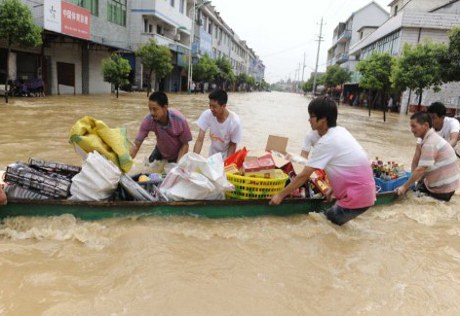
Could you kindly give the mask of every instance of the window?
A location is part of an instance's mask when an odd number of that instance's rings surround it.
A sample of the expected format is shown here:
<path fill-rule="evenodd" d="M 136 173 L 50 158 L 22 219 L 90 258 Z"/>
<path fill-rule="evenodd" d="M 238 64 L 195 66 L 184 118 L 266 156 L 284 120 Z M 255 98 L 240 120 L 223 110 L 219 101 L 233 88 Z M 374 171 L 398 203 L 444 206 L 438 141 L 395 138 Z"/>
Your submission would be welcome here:
<path fill-rule="evenodd" d="M 175 5 L 175 0 L 170 0 L 170 4 L 173 8 Z"/>
<path fill-rule="evenodd" d="M 92 15 L 98 16 L 98 0 L 66 0 L 69 2 L 76 5 L 84 8 L 90 11 Z"/>
<path fill-rule="evenodd" d="M 122 26 L 126 26 L 126 18 L 127 4 L 127 0 L 108 0 L 107 3 L 107 15 L 108 21 Z"/>
<path fill-rule="evenodd" d="M 208 33 L 212 35 L 212 24 L 210 21 L 209 26 Z"/>
<path fill-rule="evenodd" d="M 180 13 L 184 14 L 185 10 L 185 0 L 180 0 L 180 5 L 179 9 Z"/>
<path fill-rule="evenodd" d="M 396 5 L 394 9 L 394 16 L 396 16 L 398 12 L 398 5 Z"/>
<path fill-rule="evenodd" d="M 157 25 L 157 31 L 156 29 L 157 34 L 163 35 L 163 28 L 159 25 Z"/>
<path fill-rule="evenodd" d="M 144 19 L 144 32 L 147 33 L 148 31 L 148 25 L 149 27 L 148 19 Z"/>

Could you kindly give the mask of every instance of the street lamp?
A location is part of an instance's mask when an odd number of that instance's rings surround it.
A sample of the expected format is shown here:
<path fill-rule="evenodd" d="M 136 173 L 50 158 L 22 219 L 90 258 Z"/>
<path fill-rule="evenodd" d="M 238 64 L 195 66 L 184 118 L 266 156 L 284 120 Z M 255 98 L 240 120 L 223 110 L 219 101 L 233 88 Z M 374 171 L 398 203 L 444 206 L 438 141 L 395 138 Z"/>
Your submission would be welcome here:
<path fill-rule="evenodd" d="M 190 41 L 188 67 L 188 93 L 191 93 L 191 88 L 193 71 L 192 64 L 192 47 L 194 40 L 195 19 L 196 15 L 196 10 L 212 2 L 210 1 L 205 1 L 201 0 L 197 5 L 197 0 L 193 0 L 193 7 L 190 9 L 193 10 L 192 17 L 192 23 L 190 35 Z"/>

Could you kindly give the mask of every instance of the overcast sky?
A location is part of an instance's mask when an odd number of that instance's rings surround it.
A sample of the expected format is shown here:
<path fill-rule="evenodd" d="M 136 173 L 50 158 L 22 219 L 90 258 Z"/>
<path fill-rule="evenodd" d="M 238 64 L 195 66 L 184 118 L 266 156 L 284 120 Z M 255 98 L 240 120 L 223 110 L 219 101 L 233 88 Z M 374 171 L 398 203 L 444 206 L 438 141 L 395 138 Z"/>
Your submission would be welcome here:
<path fill-rule="evenodd" d="M 368 4 L 371 0 L 284 0 L 280 1 L 268 0 L 212 0 L 212 4 L 220 12 L 222 17 L 227 23 L 242 39 L 247 41 L 249 47 L 253 48 L 266 65 L 265 79 L 269 82 L 273 82 L 283 79 L 294 79 L 295 71 L 303 61 L 303 56 L 306 52 L 306 65 L 304 78 L 308 78 L 310 73 L 315 66 L 317 46 L 316 40 L 319 33 L 319 25 L 322 16 L 324 20 L 323 34 L 324 40 L 321 44 L 321 49 L 319 63 L 319 70 L 325 70 L 328 49 L 332 44 L 332 32 L 339 22 L 344 22 L 355 11 Z M 388 12 L 390 0 L 376 0 Z"/>

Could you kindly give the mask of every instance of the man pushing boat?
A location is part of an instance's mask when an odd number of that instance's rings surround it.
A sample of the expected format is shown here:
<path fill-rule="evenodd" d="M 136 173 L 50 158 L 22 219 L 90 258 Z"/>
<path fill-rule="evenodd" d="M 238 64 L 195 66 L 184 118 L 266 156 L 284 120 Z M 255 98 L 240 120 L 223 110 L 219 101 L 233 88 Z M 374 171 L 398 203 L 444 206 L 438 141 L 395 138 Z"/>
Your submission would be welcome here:
<path fill-rule="evenodd" d="M 329 220 L 338 225 L 342 225 L 366 211 L 370 207 L 374 205 L 376 198 L 375 184 L 370 162 L 364 150 L 352 135 L 344 128 L 336 125 L 338 112 L 336 103 L 328 97 L 320 97 L 311 101 L 308 107 L 310 125 L 313 130 L 317 131 L 320 137 L 309 157 L 307 165 L 299 175 L 282 191 L 271 198 L 270 205 L 278 205 L 286 197 L 306 182 L 314 171 L 318 169 L 325 169 L 333 188 L 326 195 L 327 199 L 331 201 L 333 194 L 337 202 L 324 213 Z"/>

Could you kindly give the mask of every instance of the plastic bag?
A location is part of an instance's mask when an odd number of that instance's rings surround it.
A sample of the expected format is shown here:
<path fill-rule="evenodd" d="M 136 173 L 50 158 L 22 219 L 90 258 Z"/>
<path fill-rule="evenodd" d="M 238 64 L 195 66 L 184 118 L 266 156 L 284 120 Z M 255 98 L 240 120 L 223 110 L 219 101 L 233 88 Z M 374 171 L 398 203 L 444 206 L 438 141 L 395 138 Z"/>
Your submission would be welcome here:
<path fill-rule="evenodd" d="M 70 199 L 73 200 L 78 200 L 89 201 L 94 200 L 96 201 L 108 199 L 116 189 L 120 180 L 121 174 L 120 169 L 111 162 L 99 154 L 99 153 L 95 151 L 89 154 L 83 165 L 81 172 L 72 178 L 72 184 L 70 190 L 72 195 Z"/>
<path fill-rule="evenodd" d="M 160 187 L 160 191 L 171 200 L 221 200 L 225 198 L 225 191 L 233 190 L 234 186 L 227 181 L 224 171 L 224 163 L 220 154 L 215 154 L 207 159 L 195 153 L 189 153 L 180 160 L 177 166 L 170 171 Z"/>

